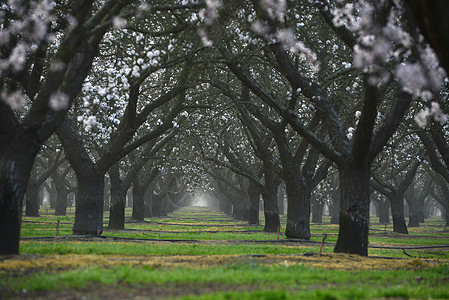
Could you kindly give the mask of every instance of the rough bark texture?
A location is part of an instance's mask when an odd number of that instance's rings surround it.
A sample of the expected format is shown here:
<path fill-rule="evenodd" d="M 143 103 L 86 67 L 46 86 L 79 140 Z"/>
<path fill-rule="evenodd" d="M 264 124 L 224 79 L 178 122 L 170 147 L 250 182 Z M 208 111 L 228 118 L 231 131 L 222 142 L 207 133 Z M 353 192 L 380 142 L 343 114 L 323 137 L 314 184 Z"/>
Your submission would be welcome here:
<path fill-rule="evenodd" d="M 310 197 L 311 191 L 305 183 L 304 178 L 299 174 L 300 170 L 290 170 L 293 171 L 288 173 L 293 175 L 291 176 L 284 176 L 286 187 L 288 205 L 287 206 L 287 220 L 285 233 L 287 238 L 308 239 L 311 237 L 309 224 L 310 218 Z M 296 176 L 292 174 L 295 172 Z"/>
<path fill-rule="evenodd" d="M 412 196 L 413 197 L 406 197 L 407 203 L 409 207 L 409 222 L 408 227 L 419 227 L 420 219 L 420 210 L 419 203 L 417 198 Z"/>
<path fill-rule="evenodd" d="M 370 199 L 369 187 L 370 171 L 370 167 L 360 168 L 353 168 L 349 166 L 339 168 L 340 180 L 340 205 L 339 234 L 334 251 L 337 252 L 356 254 L 367 256 L 368 252 L 369 211 Z"/>
<path fill-rule="evenodd" d="M 97 172 L 86 172 L 85 176 L 78 176 L 78 190 L 76 196 L 76 202 L 75 221 L 73 229 L 73 234 L 78 235 L 100 235 L 103 231 L 103 196 L 104 174 Z"/>
<path fill-rule="evenodd" d="M 39 148 L 32 142 L 20 139 L 19 135 L 12 134 L 7 138 L 3 135 L 0 136 L 0 255 L 9 254 L 19 254 L 20 228 L 22 210 L 22 203 L 29 175 L 33 166 L 35 156 Z M 0 111 L 3 109 L 0 103 Z"/>

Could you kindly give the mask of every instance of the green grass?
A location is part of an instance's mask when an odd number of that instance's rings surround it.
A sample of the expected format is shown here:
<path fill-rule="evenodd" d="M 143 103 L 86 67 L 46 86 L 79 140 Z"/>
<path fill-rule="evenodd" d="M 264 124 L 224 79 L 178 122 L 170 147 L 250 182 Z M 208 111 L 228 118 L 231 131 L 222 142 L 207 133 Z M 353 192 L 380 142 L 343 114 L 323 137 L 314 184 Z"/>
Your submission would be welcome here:
<path fill-rule="evenodd" d="M 29 254 L 55 255 L 64 254 L 91 254 L 144 255 L 156 255 L 160 254 L 169 255 L 230 255 L 269 254 L 294 254 L 310 252 L 317 252 L 318 247 L 291 247 L 279 245 L 265 244 L 259 244 L 225 245 L 221 244 L 217 245 L 187 244 L 167 244 L 153 243 L 149 244 L 145 243 L 109 242 L 72 242 L 68 241 L 62 242 L 50 242 L 28 241 L 21 243 L 21 252 Z"/>
<path fill-rule="evenodd" d="M 204 295 L 202 299 L 230 299 L 245 298 L 254 299 L 257 295 L 257 299 L 296 299 L 305 297 L 315 299 L 361 299 L 385 297 L 442 298 L 449 298 L 449 292 L 445 280 L 449 275 L 449 268 L 445 266 L 429 270 L 366 271 L 359 272 L 335 270 L 323 270 L 302 265 L 288 266 L 262 266 L 250 263 L 239 263 L 194 270 L 187 268 L 165 269 L 143 268 L 124 266 L 119 266 L 107 269 L 97 267 L 50 273 L 43 272 L 35 273 L 18 281 L 12 278 L 4 278 L 3 285 L 16 290 L 36 291 L 66 289 L 84 288 L 90 283 L 98 283 L 102 285 L 113 285 L 119 283 L 126 283 L 136 285 L 179 283 L 218 283 L 231 286 L 254 286 L 261 290 L 248 292 L 227 292 Z M 190 296 L 183 299 L 192 299 Z"/>
<path fill-rule="evenodd" d="M 248 241 L 263 240 L 277 240 L 277 234 L 263 232 L 263 226 L 246 225 L 241 221 L 235 221 L 220 213 L 202 208 L 189 208 L 170 214 L 168 218 L 152 218 L 140 223 L 127 222 L 124 230 L 108 230 L 107 225 L 102 235 L 127 238 L 193 240 L 198 242 L 170 243 L 103 239 L 22 240 L 20 247 L 21 253 L 49 257 L 53 261 L 53 255 L 62 256 L 66 259 L 71 255 L 119 255 L 125 261 L 108 267 L 100 265 L 85 267 L 65 267 L 45 269 L 35 268 L 13 271 L 0 268 L 0 298 L 12 296 L 20 298 L 20 291 L 44 293 L 64 289 L 75 292 L 82 288 L 87 293 L 98 289 L 108 291 L 116 289 L 123 284 L 133 292 L 152 286 L 168 291 L 178 284 L 182 290 L 190 285 L 204 288 L 199 295 L 182 294 L 180 299 L 338 299 L 401 298 L 449 298 L 449 268 L 447 263 L 434 263 L 435 268 L 421 269 L 372 270 L 367 271 L 323 269 L 304 262 L 300 264 L 262 264 L 252 260 L 252 255 L 287 255 L 319 252 L 319 244 L 283 243 L 257 243 Z M 438 249 L 408 250 L 404 254 L 402 247 L 449 244 L 449 232 L 444 231 L 443 220 L 434 218 L 429 220 L 419 228 L 409 228 L 410 234 L 406 235 L 392 233 L 392 223 L 386 227 L 373 218 L 369 240 L 372 245 L 394 246 L 398 249 L 369 249 L 369 255 L 410 259 L 409 255 L 437 262 L 449 260 L 449 248 Z M 59 236 L 71 235 L 74 219 L 74 210 L 66 216 L 54 216 L 52 210 L 43 209 L 37 218 L 23 217 L 21 237 L 56 237 L 56 224 L 59 219 Z M 242 255 L 238 262 L 229 262 L 195 268 L 175 265 L 171 268 L 126 264 L 126 260 L 136 256 L 150 259 L 157 259 L 162 256 L 197 255 L 199 260 L 209 255 Z M 320 242 L 324 233 L 329 233 L 326 242 L 337 241 L 338 225 L 329 224 L 329 216 L 324 216 L 324 224 L 311 224 L 312 241 Z M 286 220 L 284 215 L 281 219 L 281 239 L 286 238 L 282 235 Z M 326 245 L 324 251 L 331 253 L 333 245 Z M 131 211 L 128 207 L 125 218 L 130 219 Z M 108 212 L 105 212 L 104 223 L 108 222 Z M 254 230 L 258 231 L 248 233 L 241 230 Z M 147 295 L 142 298 L 153 298 Z"/>

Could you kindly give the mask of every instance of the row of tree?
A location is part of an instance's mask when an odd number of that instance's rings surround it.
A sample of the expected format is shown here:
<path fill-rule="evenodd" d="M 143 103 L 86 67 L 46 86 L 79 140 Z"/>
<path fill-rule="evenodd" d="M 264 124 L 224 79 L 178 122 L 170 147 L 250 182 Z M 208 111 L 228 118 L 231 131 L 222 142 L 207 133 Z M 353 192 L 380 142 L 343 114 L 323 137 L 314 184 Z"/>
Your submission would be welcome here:
<path fill-rule="evenodd" d="M 310 197 L 325 197 L 324 183 L 332 166 L 338 173 L 338 181 L 332 180 L 330 191 L 339 193 L 339 234 L 335 251 L 367 255 L 371 187 L 384 195 L 391 201 L 393 220 L 400 219 L 402 201 L 419 165 L 428 165 L 447 183 L 449 179 L 449 147 L 446 141 L 443 109 L 446 101 L 445 73 L 438 63 L 437 55 L 446 71 L 446 18 L 438 16 L 449 9 L 443 0 L 430 5 L 420 1 L 341 1 L 329 4 L 325 1 L 295 3 L 282 0 L 225 1 L 211 0 L 205 2 L 160 1 L 156 4 L 130 0 L 112 1 L 74 0 L 63 3 L 48 1 L 10 1 L 0 6 L 1 28 L 0 177 L 0 254 L 18 253 L 22 202 L 25 192 L 31 196 L 50 174 L 61 180 L 66 191 L 74 186 L 65 182 L 70 168 L 76 176 L 76 212 L 73 233 L 78 234 L 100 234 L 103 230 L 104 180 L 107 172 L 111 183 L 111 227 L 123 225 L 125 195 L 130 186 L 141 196 L 152 185 L 158 185 L 156 194 L 177 206 L 186 195 L 185 190 L 211 189 L 220 198 L 227 197 L 239 213 L 246 210 L 238 208 L 248 203 L 248 220 L 253 223 L 258 215 L 259 196 L 264 197 L 265 231 L 274 231 L 279 227 L 278 187 L 283 180 L 287 197 L 287 236 L 309 239 Z M 45 172 L 33 174 L 41 159 L 49 162 Z M 38 153 L 44 147 L 63 150 L 46 156 Z M 71 168 L 63 166 L 66 159 Z"/>

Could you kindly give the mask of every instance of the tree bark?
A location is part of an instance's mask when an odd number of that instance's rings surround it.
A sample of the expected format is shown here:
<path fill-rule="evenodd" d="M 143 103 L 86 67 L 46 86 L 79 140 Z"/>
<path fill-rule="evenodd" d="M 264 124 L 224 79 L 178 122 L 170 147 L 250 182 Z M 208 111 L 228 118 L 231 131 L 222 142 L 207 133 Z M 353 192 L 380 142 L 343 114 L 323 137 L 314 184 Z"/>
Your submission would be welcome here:
<path fill-rule="evenodd" d="M 49 195 L 49 199 L 50 209 L 56 209 L 57 195 L 57 193 L 56 188 L 54 184 L 50 184 L 50 185 L 47 190 Z"/>
<path fill-rule="evenodd" d="M 153 188 L 151 184 L 148 189 L 144 192 L 144 200 L 145 208 L 144 217 L 149 218 L 153 217 L 153 212 L 152 208 L 153 204 L 152 205 L 153 199 Z"/>
<path fill-rule="evenodd" d="M 132 189 L 133 197 L 133 202 L 132 219 L 142 221 L 140 220 L 144 220 L 145 214 L 145 201 L 144 197 L 145 191 L 140 183 L 139 177 L 137 175 L 133 182 L 133 191 Z"/>
<path fill-rule="evenodd" d="M 30 174 L 32 169 L 35 157 L 39 149 L 34 142 L 19 137 L 21 136 L 10 129 L 11 135 L 0 135 L 0 255 L 13 254 L 19 254 L 20 229 L 22 210 L 22 203 Z M 0 103 L 0 111 L 4 109 Z"/>
<path fill-rule="evenodd" d="M 68 190 L 66 186 L 64 185 L 55 184 L 56 194 L 57 195 L 56 200 L 55 215 L 57 216 L 61 216 L 66 215 L 67 205 L 68 200 L 67 199 L 68 194 Z"/>
<path fill-rule="evenodd" d="M 265 179 L 265 183 L 263 189 L 262 194 L 264 201 L 264 209 L 265 221 L 264 232 L 277 232 L 280 226 L 279 211 L 277 201 L 277 190 L 279 182 L 275 183 L 274 172 L 270 166 L 265 166 L 265 174 L 264 172 Z"/>
<path fill-rule="evenodd" d="M 76 196 L 76 202 L 75 221 L 73 229 L 73 235 L 100 235 L 103 231 L 103 199 L 104 177 L 104 173 L 91 171 L 93 172 L 85 172 L 84 176 L 77 176 L 78 180 L 78 188 Z"/>
<path fill-rule="evenodd" d="M 254 183 L 250 181 L 248 186 L 248 190 L 247 190 L 249 198 L 249 212 L 248 223 L 251 224 L 259 224 L 259 207 L 261 191 L 260 187 L 258 186 Z"/>
<path fill-rule="evenodd" d="M 153 216 L 158 217 L 162 216 L 164 215 L 162 205 L 162 200 L 163 196 L 158 194 L 153 194 L 152 208 Z"/>
<path fill-rule="evenodd" d="M 279 213 L 280 215 L 284 215 L 285 210 L 284 205 L 285 186 L 284 184 L 281 184 L 278 189 L 278 199 Z"/>
<path fill-rule="evenodd" d="M 114 165 L 108 170 L 111 186 L 111 193 L 110 214 L 108 227 L 111 229 L 124 229 L 125 215 L 125 204 L 127 191 L 124 187 L 120 178 L 119 162 Z"/>
<path fill-rule="evenodd" d="M 315 199 L 314 201 L 311 201 L 312 217 L 312 223 L 318 224 L 322 224 L 323 222 L 323 211 L 324 203 L 319 201 Z"/>
<path fill-rule="evenodd" d="M 407 197 L 405 197 L 409 207 L 409 222 L 408 227 L 419 227 L 420 219 L 420 212 L 418 199 L 414 195 L 410 195 Z"/>
<path fill-rule="evenodd" d="M 391 197 L 390 198 L 391 210 L 392 214 L 393 224 L 393 231 L 399 233 L 408 234 L 408 232 L 404 215 L 404 200 L 403 198 L 396 195 L 395 195 Z"/>
<path fill-rule="evenodd" d="M 376 202 L 378 203 L 379 216 L 379 223 L 382 224 L 388 224 L 390 223 L 389 216 L 390 209 L 389 205 L 389 201 L 386 201 L 380 200 Z"/>
<path fill-rule="evenodd" d="M 39 217 L 40 198 L 39 193 L 39 187 L 34 181 L 30 180 L 27 186 L 26 197 L 26 210 L 25 215 L 28 216 L 35 217 Z"/>
<path fill-rule="evenodd" d="M 370 198 L 369 186 L 370 174 L 370 166 L 368 165 L 357 168 L 350 166 L 339 166 L 340 184 L 340 203 L 339 234 L 335 248 L 335 252 L 355 254 L 366 256 L 368 255 L 369 212 Z"/>
<path fill-rule="evenodd" d="M 285 166 L 284 175 L 284 179 L 286 187 L 287 197 L 287 220 L 285 233 L 287 238 L 306 239 L 307 241 L 311 237 L 309 224 L 310 218 L 310 199 L 311 191 L 306 183 L 304 178 L 300 173 L 300 169 L 287 171 L 288 166 Z"/>

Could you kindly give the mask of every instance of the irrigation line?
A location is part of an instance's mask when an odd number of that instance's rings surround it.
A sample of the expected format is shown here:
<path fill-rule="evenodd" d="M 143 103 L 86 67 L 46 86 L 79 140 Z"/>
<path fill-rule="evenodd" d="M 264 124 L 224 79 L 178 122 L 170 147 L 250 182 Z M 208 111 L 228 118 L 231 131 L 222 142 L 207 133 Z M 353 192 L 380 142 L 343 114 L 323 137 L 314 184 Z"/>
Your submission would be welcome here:
<path fill-rule="evenodd" d="M 378 246 L 372 245 L 374 246 L 369 246 L 369 248 L 382 249 L 402 250 L 414 250 L 425 249 L 444 248 L 449 248 L 449 244 L 444 244 L 440 245 L 432 245 L 414 246 L 404 246 L 400 247 L 388 246 Z"/>
<path fill-rule="evenodd" d="M 101 235 L 103 236 L 89 235 L 72 235 L 68 236 L 61 236 L 53 237 L 55 236 L 32 237 L 21 237 L 22 240 L 52 240 L 75 239 L 87 239 L 91 238 L 108 239 L 116 240 L 139 241 L 164 242 L 180 242 L 199 243 L 203 243 L 214 240 L 185 239 L 166 239 L 144 238 L 121 237 L 117 236 L 109 236 Z M 284 239 L 280 240 L 221 240 L 225 242 L 244 243 L 276 243 L 280 244 L 287 243 L 296 243 L 321 244 L 321 241 L 316 241 L 297 239 Z M 403 250 L 435 249 L 438 248 L 449 248 L 449 244 L 443 244 L 441 245 L 434 245 L 412 246 L 377 246 L 373 245 L 367 247 L 369 248 L 378 249 Z M 325 242 L 326 245 L 335 245 L 335 243 L 331 242 Z"/>
<path fill-rule="evenodd" d="M 263 225 L 245 224 L 212 224 L 214 223 L 208 224 L 195 224 L 175 223 L 156 222 L 152 221 L 128 221 L 124 223 L 144 223 L 161 225 L 176 226 L 187 226 L 208 227 L 254 227 L 261 226 Z"/>
<path fill-rule="evenodd" d="M 239 233 L 243 234 L 256 233 L 265 233 L 264 231 L 260 230 L 199 230 L 181 231 L 159 230 L 155 230 L 147 229 L 149 230 L 135 229 L 119 229 L 116 231 L 124 232 L 131 231 L 136 233 L 140 233 L 144 234 L 149 233 L 155 233 L 162 234 L 167 233 L 171 234 L 186 233 L 209 233 L 213 234 L 220 233 L 234 233 L 239 234 Z M 115 229 L 104 228 L 114 233 Z"/>

